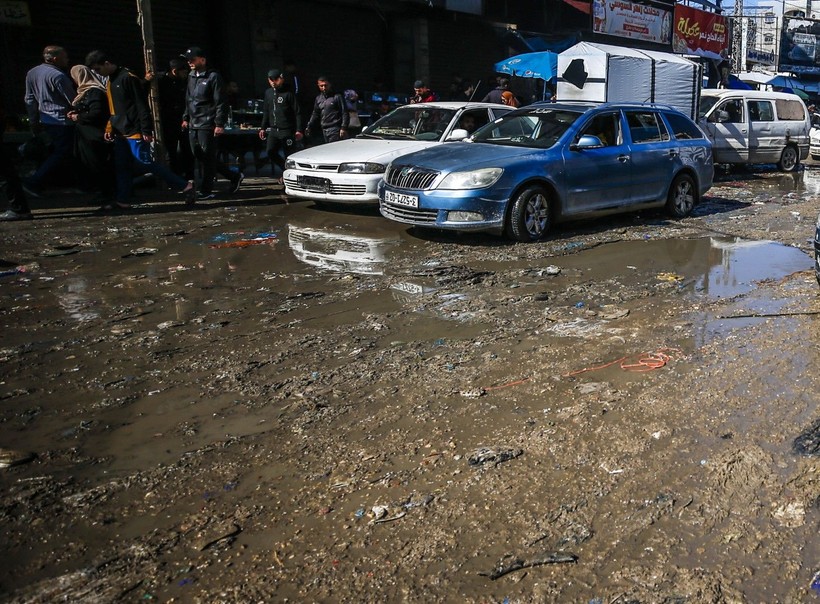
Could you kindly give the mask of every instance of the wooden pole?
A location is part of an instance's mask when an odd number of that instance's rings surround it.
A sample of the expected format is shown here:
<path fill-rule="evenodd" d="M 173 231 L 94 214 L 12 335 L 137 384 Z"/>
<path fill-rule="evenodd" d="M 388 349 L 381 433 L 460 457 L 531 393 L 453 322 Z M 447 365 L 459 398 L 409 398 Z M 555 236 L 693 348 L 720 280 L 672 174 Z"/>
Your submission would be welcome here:
<path fill-rule="evenodd" d="M 166 163 L 164 140 L 160 118 L 160 105 L 158 81 L 155 75 L 154 43 L 152 18 L 151 13 L 151 0 L 137 0 L 138 20 L 141 30 L 143 41 L 145 68 L 146 74 L 150 74 L 149 103 L 154 125 L 155 141 L 155 160 L 163 164 Z"/>

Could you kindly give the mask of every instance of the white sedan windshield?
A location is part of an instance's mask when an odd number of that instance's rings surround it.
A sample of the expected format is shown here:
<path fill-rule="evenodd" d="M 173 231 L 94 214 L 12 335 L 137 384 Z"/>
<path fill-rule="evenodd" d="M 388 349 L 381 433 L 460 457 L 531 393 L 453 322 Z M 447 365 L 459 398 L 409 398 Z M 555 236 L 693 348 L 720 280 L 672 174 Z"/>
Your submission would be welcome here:
<path fill-rule="evenodd" d="M 374 136 L 380 138 L 396 138 L 416 140 L 439 140 L 446 130 L 457 111 L 451 109 L 437 108 L 421 108 L 408 105 L 397 109 L 380 119 L 366 131 L 365 136 Z"/>

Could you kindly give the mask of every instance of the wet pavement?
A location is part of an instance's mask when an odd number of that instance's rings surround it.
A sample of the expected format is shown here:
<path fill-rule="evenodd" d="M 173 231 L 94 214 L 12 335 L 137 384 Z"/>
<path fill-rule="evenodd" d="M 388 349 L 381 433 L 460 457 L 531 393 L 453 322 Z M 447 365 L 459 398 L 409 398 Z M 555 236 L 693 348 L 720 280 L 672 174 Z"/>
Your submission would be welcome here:
<path fill-rule="evenodd" d="M 210 201 L 193 211 L 149 188 L 140 192 L 145 202 L 126 215 L 98 216 L 77 197 L 65 196 L 35 210 L 35 221 L 3 225 L 0 372 L 0 519 L 6 544 L 0 591 L 8 601 L 401 601 L 800 602 L 817 598 L 820 463 L 815 455 L 796 453 L 791 443 L 817 420 L 818 302 L 810 244 L 820 203 L 820 167 L 786 175 L 765 169 L 724 173 L 692 217 L 676 222 L 659 213 L 633 214 L 562 226 L 543 242 L 526 246 L 483 234 L 463 235 L 406 229 L 368 210 L 330 209 L 288 200 L 262 178 L 250 178 L 237 197 Z"/>

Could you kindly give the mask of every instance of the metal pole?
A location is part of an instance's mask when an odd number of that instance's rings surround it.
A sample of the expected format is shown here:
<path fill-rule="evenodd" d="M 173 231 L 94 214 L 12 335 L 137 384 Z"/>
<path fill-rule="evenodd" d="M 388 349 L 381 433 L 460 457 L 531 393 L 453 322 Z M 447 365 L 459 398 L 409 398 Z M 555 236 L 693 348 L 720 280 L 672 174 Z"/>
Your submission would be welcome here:
<path fill-rule="evenodd" d="M 155 138 L 155 160 L 163 164 L 166 163 L 164 140 L 160 119 L 160 104 L 158 82 L 155 76 L 154 43 L 152 18 L 151 13 L 151 0 L 137 0 L 138 20 L 141 30 L 143 41 L 145 68 L 146 73 L 151 75 L 149 91 L 149 105 L 153 118 Z"/>

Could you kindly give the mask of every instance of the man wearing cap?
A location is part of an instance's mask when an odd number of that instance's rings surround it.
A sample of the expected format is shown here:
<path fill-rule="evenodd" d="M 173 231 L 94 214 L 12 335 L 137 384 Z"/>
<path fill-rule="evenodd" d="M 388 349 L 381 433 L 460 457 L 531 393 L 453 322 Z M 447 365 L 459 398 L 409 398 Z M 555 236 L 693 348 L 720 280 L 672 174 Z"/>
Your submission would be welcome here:
<path fill-rule="evenodd" d="M 266 151 L 271 163 L 272 173 L 279 185 L 283 184 L 282 174 L 285 168 L 285 162 L 289 154 L 295 150 L 295 143 L 303 138 L 300 108 L 294 92 L 286 89 L 284 73 L 278 69 L 271 69 L 267 75 L 270 88 L 265 93 L 262 121 L 258 135 L 261 140 L 267 140 Z M 270 133 L 266 132 L 269 127 Z"/>
<path fill-rule="evenodd" d="M 188 63 L 191 70 L 187 82 L 185 109 L 182 119 L 182 127 L 188 129 L 190 145 L 195 157 L 201 162 L 203 174 L 198 200 L 214 198 L 213 185 L 216 172 L 231 181 L 230 192 L 234 193 L 238 190 L 244 177 L 243 173 L 232 172 L 225 164 L 218 159 L 218 137 L 223 135 L 228 113 L 228 108 L 224 91 L 224 83 L 220 74 L 207 66 L 206 54 L 201 48 L 194 46 L 189 48 L 181 55 Z"/>
<path fill-rule="evenodd" d="M 306 135 L 310 136 L 310 130 L 318 123 L 321 127 L 325 143 L 334 142 L 347 137 L 347 130 L 349 123 L 349 117 L 343 95 L 332 92 L 332 84 L 326 77 L 318 77 L 317 84 L 320 92 L 315 99 L 312 113 L 305 131 Z"/>
<path fill-rule="evenodd" d="M 429 88 L 423 80 L 416 80 L 414 83 L 414 95 L 408 102 L 412 104 L 418 103 L 433 102 L 438 101 L 438 96 L 433 92 Z"/>

